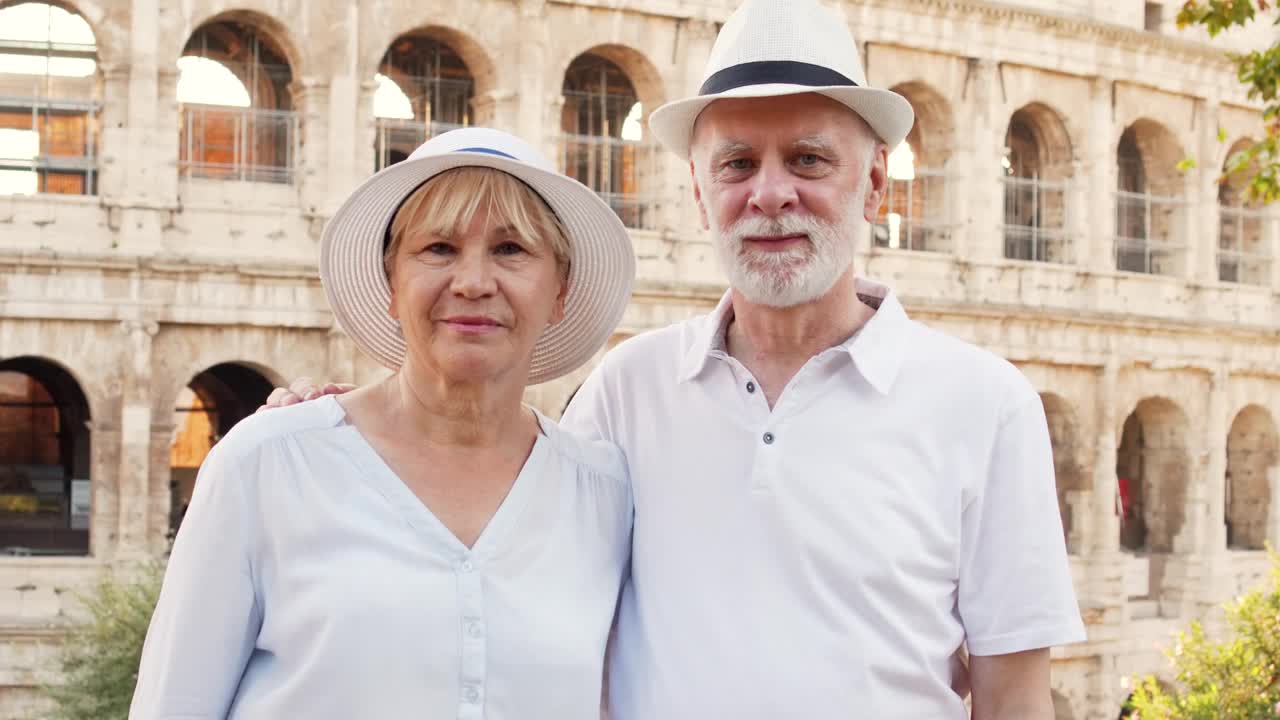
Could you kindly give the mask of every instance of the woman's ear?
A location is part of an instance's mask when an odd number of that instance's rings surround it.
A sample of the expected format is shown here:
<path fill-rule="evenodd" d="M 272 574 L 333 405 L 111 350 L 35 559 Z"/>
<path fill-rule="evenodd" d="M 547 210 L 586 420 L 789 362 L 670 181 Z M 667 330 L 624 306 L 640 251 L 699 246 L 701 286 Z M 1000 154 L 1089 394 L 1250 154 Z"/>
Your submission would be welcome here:
<path fill-rule="evenodd" d="M 551 318 L 549 324 L 554 325 L 559 323 L 565 318 L 565 309 L 568 290 L 567 271 L 561 275 L 559 283 L 559 290 L 556 297 Z"/>

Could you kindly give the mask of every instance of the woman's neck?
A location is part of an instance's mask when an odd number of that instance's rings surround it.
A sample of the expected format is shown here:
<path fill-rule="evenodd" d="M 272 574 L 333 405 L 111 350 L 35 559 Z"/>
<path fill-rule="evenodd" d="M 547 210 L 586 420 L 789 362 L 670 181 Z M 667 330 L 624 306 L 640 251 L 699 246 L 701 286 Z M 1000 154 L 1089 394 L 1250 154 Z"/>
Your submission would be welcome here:
<path fill-rule="evenodd" d="M 405 367 L 378 386 L 372 398 L 383 410 L 384 415 L 394 431 L 404 433 L 418 442 L 435 446 L 480 448 L 497 446 L 536 431 L 536 419 L 522 405 L 524 385 L 496 380 L 468 383 L 459 383 Z"/>

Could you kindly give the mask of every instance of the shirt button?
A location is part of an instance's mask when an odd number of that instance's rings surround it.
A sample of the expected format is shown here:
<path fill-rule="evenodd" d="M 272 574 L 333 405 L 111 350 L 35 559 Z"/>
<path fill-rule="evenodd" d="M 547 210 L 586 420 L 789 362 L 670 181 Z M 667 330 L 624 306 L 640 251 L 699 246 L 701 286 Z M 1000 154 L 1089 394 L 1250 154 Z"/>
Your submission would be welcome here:
<path fill-rule="evenodd" d="M 771 432 L 765 432 L 763 436 L 763 442 L 766 444 L 773 444 L 775 437 Z"/>
<path fill-rule="evenodd" d="M 477 621 L 472 620 L 468 622 L 467 630 L 468 634 L 471 638 L 480 638 L 483 634 L 483 630 L 481 624 Z"/>
<path fill-rule="evenodd" d="M 467 573 L 471 572 L 475 568 L 470 560 L 465 560 L 460 564 L 460 568 L 462 572 Z"/>
<path fill-rule="evenodd" d="M 746 385 L 746 389 L 748 393 L 754 393 L 756 388 L 754 381 L 748 381 Z"/>
<path fill-rule="evenodd" d="M 473 686 L 468 685 L 464 688 L 463 695 L 465 702 L 475 704 L 479 699 L 479 691 Z"/>

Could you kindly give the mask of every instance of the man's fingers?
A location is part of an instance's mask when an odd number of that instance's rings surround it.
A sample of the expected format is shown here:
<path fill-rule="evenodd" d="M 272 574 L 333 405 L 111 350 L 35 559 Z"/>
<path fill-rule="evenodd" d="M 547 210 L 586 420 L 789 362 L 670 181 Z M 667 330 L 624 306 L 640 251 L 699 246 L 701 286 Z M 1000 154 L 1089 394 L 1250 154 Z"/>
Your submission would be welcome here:
<path fill-rule="evenodd" d="M 326 383 L 322 388 L 321 393 L 326 395 L 333 394 L 342 394 L 350 391 L 356 388 L 357 385 L 345 383 Z"/>
<path fill-rule="evenodd" d="M 269 408 L 283 407 L 289 405 L 297 403 L 300 399 L 297 395 L 287 388 L 275 388 L 267 399 L 265 406 Z"/>
<path fill-rule="evenodd" d="M 290 386 L 289 390 L 301 400 L 309 400 L 319 396 L 319 392 L 311 378 L 307 377 L 297 378 Z"/>

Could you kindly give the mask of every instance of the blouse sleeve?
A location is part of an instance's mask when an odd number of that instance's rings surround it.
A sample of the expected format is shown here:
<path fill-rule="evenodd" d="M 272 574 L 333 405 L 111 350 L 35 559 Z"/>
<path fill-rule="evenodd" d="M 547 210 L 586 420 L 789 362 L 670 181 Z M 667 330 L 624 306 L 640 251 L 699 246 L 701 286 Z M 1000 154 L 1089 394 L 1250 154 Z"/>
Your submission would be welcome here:
<path fill-rule="evenodd" d="M 255 534 L 243 487 L 246 479 L 240 460 L 221 447 L 214 449 L 200 469 L 193 496 L 174 543 L 159 599 L 144 645 L 137 683 L 130 711 L 129 720 L 201 719 L 225 719 L 255 644 L 263 616 L 255 585 L 250 550 Z"/>

